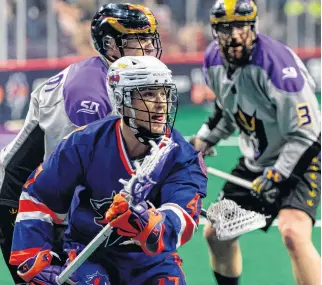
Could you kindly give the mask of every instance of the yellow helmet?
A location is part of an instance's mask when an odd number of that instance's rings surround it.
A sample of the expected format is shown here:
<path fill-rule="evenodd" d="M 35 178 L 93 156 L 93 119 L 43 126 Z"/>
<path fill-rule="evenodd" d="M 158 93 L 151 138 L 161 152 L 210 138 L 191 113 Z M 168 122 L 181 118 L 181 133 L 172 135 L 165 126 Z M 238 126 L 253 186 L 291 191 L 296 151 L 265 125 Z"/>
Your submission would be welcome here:
<path fill-rule="evenodd" d="M 251 54 L 254 47 L 257 36 L 257 30 L 256 26 L 257 18 L 257 7 L 253 0 L 216 0 L 210 12 L 210 18 L 214 39 L 217 40 L 219 46 L 222 53 L 228 62 L 236 66 L 239 66 L 247 64 L 251 58 Z M 244 36 L 238 36 L 238 33 L 234 33 L 232 32 L 237 29 Z M 249 30 L 245 29 L 249 25 Z"/>
<path fill-rule="evenodd" d="M 257 18 L 257 7 L 253 0 L 216 0 L 210 12 L 210 21 L 212 25 L 223 23 L 240 22 L 256 22 Z"/>

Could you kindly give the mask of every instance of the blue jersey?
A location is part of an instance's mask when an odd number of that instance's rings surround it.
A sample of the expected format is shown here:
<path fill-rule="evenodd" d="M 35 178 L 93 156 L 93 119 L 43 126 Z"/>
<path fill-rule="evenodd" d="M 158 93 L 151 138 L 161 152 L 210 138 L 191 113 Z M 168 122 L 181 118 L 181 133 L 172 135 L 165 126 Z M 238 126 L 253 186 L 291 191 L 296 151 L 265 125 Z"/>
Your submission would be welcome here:
<path fill-rule="evenodd" d="M 134 171 L 133 164 L 127 153 L 120 129 L 120 120 L 117 116 L 103 119 L 81 128 L 73 133 L 60 144 L 43 164 L 36 169 L 25 184 L 19 203 L 19 208 L 15 228 L 12 248 L 11 263 L 17 265 L 28 258 L 36 254 L 46 243 L 51 246 L 53 242 L 53 224 L 61 224 L 68 217 L 68 227 L 66 234 L 65 247 L 70 247 L 71 243 L 87 244 L 102 230 L 103 226 L 100 221 L 112 202 L 114 196 L 122 190 L 123 186 L 119 181 L 120 178 L 129 179 Z M 164 241 L 165 249 L 163 253 L 167 255 L 176 251 L 179 246 L 185 243 L 190 239 L 197 228 L 201 206 L 201 198 L 205 197 L 207 180 L 205 168 L 201 154 L 197 153 L 175 129 L 171 134 L 172 139 L 179 145 L 168 159 L 160 174 L 160 179 L 147 198 L 156 208 L 166 214 Z M 113 233 L 109 240 L 95 252 L 109 259 L 123 260 L 132 256 L 136 261 L 139 255 L 143 263 L 146 258 L 151 258 L 144 254 L 140 247 L 134 244 L 124 245 L 126 238 Z"/>

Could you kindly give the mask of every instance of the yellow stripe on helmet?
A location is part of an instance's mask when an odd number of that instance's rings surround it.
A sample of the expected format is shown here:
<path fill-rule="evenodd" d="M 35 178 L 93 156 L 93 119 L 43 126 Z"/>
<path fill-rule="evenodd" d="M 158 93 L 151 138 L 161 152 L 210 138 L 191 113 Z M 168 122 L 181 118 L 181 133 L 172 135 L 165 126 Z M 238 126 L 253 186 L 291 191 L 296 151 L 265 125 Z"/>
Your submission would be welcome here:
<path fill-rule="evenodd" d="M 126 34 L 150 33 L 154 33 L 156 30 L 156 26 L 151 26 L 144 29 L 133 29 L 127 28 L 122 25 L 119 23 L 117 18 L 110 17 L 106 17 L 102 22 L 106 21 L 111 25 L 118 31 L 121 33 Z"/>
<path fill-rule="evenodd" d="M 139 10 L 146 15 L 149 21 L 151 28 L 155 29 L 152 31 L 151 31 L 152 33 L 155 32 L 157 24 L 156 20 L 154 16 L 150 10 L 146 7 L 142 5 L 134 5 L 130 4 L 129 7 L 129 9 L 135 9 Z"/>
<path fill-rule="evenodd" d="M 212 13 L 210 16 L 210 20 L 211 24 L 213 24 L 235 22 L 252 21 L 256 19 L 257 13 L 257 7 L 253 1 L 250 3 L 253 8 L 253 12 L 249 15 L 245 16 L 235 14 L 235 8 L 238 1 L 239 0 L 223 0 L 223 3 L 225 7 L 226 15 L 222 17 L 219 18 L 215 17 Z"/>
<path fill-rule="evenodd" d="M 157 23 L 155 18 L 151 11 L 144 6 L 142 5 L 138 5 L 128 4 L 130 10 L 138 10 L 145 14 L 149 22 L 149 27 L 148 27 L 144 29 L 133 29 L 124 27 L 123 25 L 119 23 L 117 18 L 111 17 L 107 17 L 102 21 L 106 21 L 118 31 L 121 33 L 126 34 L 155 33 L 157 29 Z"/>

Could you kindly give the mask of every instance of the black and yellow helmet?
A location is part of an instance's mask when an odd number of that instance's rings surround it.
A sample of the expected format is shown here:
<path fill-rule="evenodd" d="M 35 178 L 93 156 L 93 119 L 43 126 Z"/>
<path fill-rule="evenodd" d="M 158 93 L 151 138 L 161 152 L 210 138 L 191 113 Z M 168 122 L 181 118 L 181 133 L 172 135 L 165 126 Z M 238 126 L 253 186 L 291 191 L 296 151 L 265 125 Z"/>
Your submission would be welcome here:
<path fill-rule="evenodd" d="M 247 64 L 251 58 L 251 54 L 256 42 L 257 32 L 256 24 L 257 20 L 257 7 L 253 0 L 216 0 L 210 12 L 210 18 L 214 39 L 218 41 L 219 46 L 227 61 L 233 65 L 238 66 Z M 236 35 L 233 31 L 236 28 L 243 32 L 241 39 L 237 40 Z M 245 26 L 249 26 L 249 29 L 244 29 Z M 233 49 L 241 49 L 243 50 L 236 51 Z"/>
<path fill-rule="evenodd" d="M 257 18 L 257 7 L 253 0 L 217 0 L 213 6 L 210 13 L 210 21 L 212 25 L 223 23 L 242 22 L 256 22 Z"/>
<path fill-rule="evenodd" d="M 125 4 L 110 4 L 106 4 L 101 6 L 93 18 L 91 25 L 91 33 L 95 48 L 100 53 L 105 57 L 109 46 L 109 42 L 111 38 L 115 40 L 122 56 L 124 56 L 124 48 L 122 44 L 122 40 L 127 39 L 138 39 L 140 43 L 141 38 L 151 38 L 156 52 L 156 57 L 161 58 L 162 49 L 160 37 L 158 31 L 158 24 L 156 19 L 152 12 L 147 7 L 140 5 L 135 5 L 127 3 Z M 141 47 L 144 55 L 144 50 L 142 46 Z"/>

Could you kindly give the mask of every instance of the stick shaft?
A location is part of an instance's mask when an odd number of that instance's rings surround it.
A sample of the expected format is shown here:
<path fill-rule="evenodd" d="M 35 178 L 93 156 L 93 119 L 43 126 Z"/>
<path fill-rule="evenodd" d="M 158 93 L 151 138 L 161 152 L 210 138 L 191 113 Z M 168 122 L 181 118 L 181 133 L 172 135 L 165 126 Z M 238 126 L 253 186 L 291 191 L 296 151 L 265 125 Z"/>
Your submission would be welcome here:
<path fill-rule="evenodd" d="M 252 189 L 252 183 L 249 181 L 235 176 L 217 169 L 211 167 L 207 167 L 207 171 L 208 173 L 224 179 L 232 183 L 250 190 Z"/>
<path fill-rule="evenodd" d="M 62 284 L 80 267 L 83 263 L 109 236 L 112 230 L 112 228 L 108 223 L 92 241 L 88 244 L 74 260 L 66 267 L 60 275 L 59 275 L 57 280 L 58 284 Z"/>

